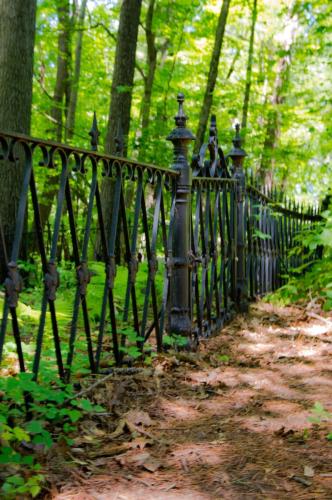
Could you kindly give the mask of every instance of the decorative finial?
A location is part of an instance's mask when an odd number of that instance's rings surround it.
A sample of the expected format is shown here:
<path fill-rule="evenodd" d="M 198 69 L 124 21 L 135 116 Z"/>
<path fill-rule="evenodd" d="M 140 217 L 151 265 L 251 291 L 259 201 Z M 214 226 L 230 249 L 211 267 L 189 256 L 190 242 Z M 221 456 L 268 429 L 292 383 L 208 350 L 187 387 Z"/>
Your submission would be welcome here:
<path fill-rule="evenodd" d="M 89 132 L 90 137 L 91 135 L 91 140 L 90 142 L 92 151 L 97 151 L 98 149 L 98 139 L 100 135 L 100 133 L 98 129 L 97 121 L 96 112 L 94 111 L 93 121 L 91 129 Z"/>
<path fill-rule="evenodd" d="M 217 130 L 216 115 L 211 115 L 210 126 L 210 131 L 209 129 L 210 137 L 217 137 Z"/>
<path fill-rule="evenodd" d="M 178 93 L 177 97 L 178 107 L 178 114 L 174 117 L 176 126 L 171 133 L 167 136 L 167 140 L 173 141 L 176 140 L 195 140 L 195 136 L 191 132 L 191 131 L 186 128 L 186 123 L 188 118 L 184 112 L 183 105 L 185 98 L 183 93 Z"/>
<path fill-rule="evenodd" d="M 232 140 L 234 147 L 240 149 L 242 143 L 240 135 L 240 124 L 237 122 L 235 125 L 235 136 L 233 140 Z"/>
<path fill-rule="evenodd" d="M 177 114 L 175 117 L 175 122 L 178 127 L 184 128 L 186 124 L 187 118 L 187 117 L 184 112 L 183 105 L 185 98 L 183 93 L 178 93 L 177 97 L 177 101 L 179 105 Z"/>
<path fill-rule="evenodd" d="M 232 139 L 233 147 L 229 154 L 226 156 L 231 158 L 236 161 L 238 160 L 236 159 L 242 159 L 248 154 L 241 147 L 242 139 L 241 141 L 240 130 L 240 124 L 237 122 L 235 125 L 235 137 Z"/>

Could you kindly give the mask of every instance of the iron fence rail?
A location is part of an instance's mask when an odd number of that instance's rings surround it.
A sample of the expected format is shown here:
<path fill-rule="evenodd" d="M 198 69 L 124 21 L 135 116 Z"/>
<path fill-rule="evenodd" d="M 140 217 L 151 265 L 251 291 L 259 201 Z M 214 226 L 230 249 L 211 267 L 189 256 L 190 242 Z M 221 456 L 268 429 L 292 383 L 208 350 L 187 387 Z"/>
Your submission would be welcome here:
<path fill-rule="evenodd" d="M 113 363 L 120 364 L 140 355 L 150 341 L 149 349 L 161 351 L 165 344 L 165 332 L 171 338 L 185 337 L 191 346 L 220 328 L 237 311 L 245 311 L 249 300 L 275 289 L 282 284 L 289 268 L 301 265 L 314 258 L 311 254 L 290 255 L 289 250 L 294 248 L 296 236 L 305 228 L 311 227 L 321 219 L 319 215 L 282 203 L 275 191 L 263 192 L 246 181 L 243 166 L 244 156 L 238 128 L 230 155 L 231 165 L 218 145 L 216 119 L 212 116 L 209 140 L 189 165 L 187 147 L 194 137 L 186 127 L 187 118 L 183 110 L 184 95 L 178 94 L 179 111 L 175 119 L 175 128 L 168 137 L 174 147 L 174 160 L 172 170 L 97 152 L 98 130 L 95 116 L 91 132 L 91 151 L 17 134 L 0 132 L 0 160 L 22 170 L 21 194 L 18 207 L 15 233 L 12 238 L 5 234 L 0 220 L 2 254 L 7 262 L 8 272 L 4 285 L 0 339 L 0 359 L 8 360 L 4 351 L 6 339 L 14 337 L 19 371 L 32 371 L 35 381 L 43 364 L 65 381 L 84 367 L 94 374 Z M 19 262 L 26 232 L 35 234 L 36 241 L 30 255 L 36 266 L 33 294 L 28 276 L 22 279 L 23 266 Z M 40 207 L 45 185 L 54 174 L 58 175 L 55 207 L 46 222 L 41 219 Z M 105 215 L 101 194 L 102 177 L 111 178 L 112 208 Z M 23 315 L 21 304 L 34 296 L 35 320 Z M 61 261 L 60 246 L 65 244 L 73 266 Z M 83 184 L 85 199 L 81 199 L 76 188 Z M 32 355 L 26 344 L 35 346 Z M 96 239 L 100 248 L 96 253 Z"/>

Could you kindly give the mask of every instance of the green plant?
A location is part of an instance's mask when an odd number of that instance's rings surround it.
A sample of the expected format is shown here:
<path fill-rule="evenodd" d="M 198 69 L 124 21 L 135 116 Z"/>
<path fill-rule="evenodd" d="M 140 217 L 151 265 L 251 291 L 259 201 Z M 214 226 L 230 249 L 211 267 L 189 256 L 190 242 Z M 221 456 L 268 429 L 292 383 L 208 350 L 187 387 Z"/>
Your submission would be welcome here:
<path fill-rule="evenodd" d="M 323 220 L 312 229 L 301 232 L 294 240 L 296 244 L 292 250 L 290 255 L 301 254 L 305 257 L 311 253 L 323 250 L 322 258 L 310 263 L 305 262 L 301 265 L 295 268 L 291 268 L 287 283 L 274 293 L 267 296 L 265 300 L 285 305 L 299 301 L 307 301 L 309 299 L 316 298 L 321 302 L 323 309 L 327 311 L 332 309 L 332 211 L 328 210 L 322 213 Z"/>
<path fill-rule="evenodd" d="M 164 335 L 163 338 L 163 343 L 164 345 L 172 348 L 175 349 L 187 346 L 188 345 L 188 341 L 187 337 L 175 334 L 170 334 L 172 335 Z"/>
<path fill-rule="evenodd" d="M 0 464 L 6 464 L 6 469 L 0 473 L 1 490 L 0 495 L 7 499 L 16 498 L 20 495 L 28 494 L 32 497 L 38 496 L 46 477 L 41 473 L 42 467 L 41 463 L 47 450 L 58 443 L 63 442 L 70 446 L 72 444 L 71 435 L 76 429 L 76 424 L 87 413 L 105 411 L 102 407 L 92 403 L 88 399 L 76 398 L 73 386 L 60 383 L 49 385 L 38 384 L 32 380 L 32 374 L 22 373 L 14 377 L 0 380 L 1 399 L 0 404 Z M 27 421 L 27 410 L 29 417 Z"/>
<path fill-rule="evenodd" d="M 131 358 L 136 359 L 142 356 L 142 349 L 139 344 L 145 340 L 144 337 L 139 336 L 135 330 L 130 327 L 128 327 L 120 331 L 120 333 L 126 340 L 126 345 L 120 346 L 120 351 L 126 354 Z"/>
<path fill-rule="evenodd" d="M 312 409 L 313 415 L 308 418 L 309 421 L 316 424 L 320 424 L 322 422 L 332 422 L 332 413 L 328 412 L 321 403 L 318 402 L 317 401 Z M 326 438 L 330 441 L 332 441 L 332 432 L 329 432 L 326 436 Z"/>

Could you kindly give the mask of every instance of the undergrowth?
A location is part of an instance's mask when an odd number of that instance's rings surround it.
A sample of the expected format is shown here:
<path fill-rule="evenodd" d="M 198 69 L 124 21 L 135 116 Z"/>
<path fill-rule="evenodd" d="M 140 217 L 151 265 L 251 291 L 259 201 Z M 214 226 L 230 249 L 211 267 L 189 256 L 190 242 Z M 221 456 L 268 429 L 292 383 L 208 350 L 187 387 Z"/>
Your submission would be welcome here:
<path fill-rule="evenodd" d="M 292 254 L 313 255 L 322 251 L 322 258 L 318 258 L 312 263 L 303 265 L 297 268 L 290 269 L 289 274 L 285 277 L 288 279 L 287 283 L 272 294 L 267 295 L 264 300 L 270 302 L 281 305 L 287 305 L 299 302 L 306 303 L 309 301 L 315 300 L 321 304 L 323 310 L 328 311 L 332 310 L 332 210 L 327 210 L 321 214 L 323 218 L 322 222 L 318 223 L 314 229 L 305 231 L 298 235 L 296 239 L 296 246 L 292 250 Z"/>
<path fill-rule="evenodd" d="M 58 445 L 62 447 L 70 447 L 73 442 L 71 438 L 77 430 L 77 424 L 86 413 L 97 413 L 105 410 L 101 406 L 92 404 L 90 399 L 76 398 L 73 385 L 52 382 L 46 385 L 33 382 L 31 374 L 22 373 L 14 377 L 0 379 L 0 497 L 7 500 L 19 498 L 29 498 L 37 496 L 41 491 L 46 478 L 43 472 L 43 463 L 47 461 L 47 455 L 50 449 Z"/>

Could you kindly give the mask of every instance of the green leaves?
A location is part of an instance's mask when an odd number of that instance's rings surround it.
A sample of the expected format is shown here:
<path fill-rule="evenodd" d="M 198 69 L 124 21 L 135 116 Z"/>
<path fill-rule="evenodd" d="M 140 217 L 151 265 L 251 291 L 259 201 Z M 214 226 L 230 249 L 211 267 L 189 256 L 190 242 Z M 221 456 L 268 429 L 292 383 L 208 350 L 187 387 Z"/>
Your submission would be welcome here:
<path fill-rule="evenodd" d="M 163 342 L 165 346 L 169 346 L 173 348 L 181 347 L 185 347 L 188 343 L 188 338 L 180 335 L 164 335 L 163 338 Z"/>
<path fill-rule="evenodd" d="M 255 237 L 260 239 L 265 240 L 271 239 L 271 235 L 267 234 L 268 233 L 263 233 L 263 232 L 257 229 L 255 229 L 253 235 Z"/>

